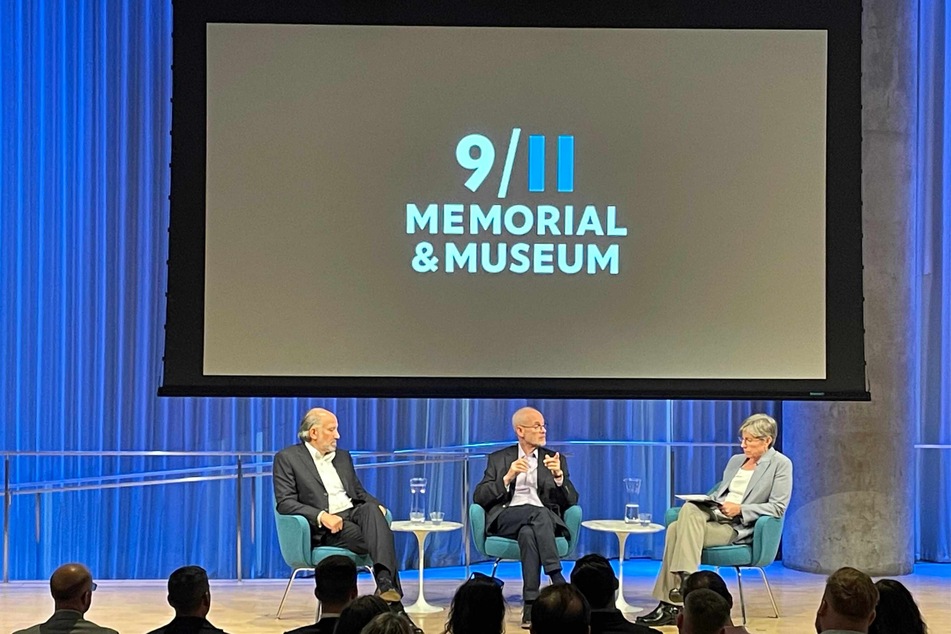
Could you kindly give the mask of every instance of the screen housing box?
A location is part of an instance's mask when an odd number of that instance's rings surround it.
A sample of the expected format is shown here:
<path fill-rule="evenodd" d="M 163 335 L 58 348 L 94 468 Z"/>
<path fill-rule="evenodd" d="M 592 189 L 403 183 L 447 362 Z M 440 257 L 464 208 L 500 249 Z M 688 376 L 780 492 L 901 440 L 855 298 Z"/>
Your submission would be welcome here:
<path fill-rule="evenodd" d="M 770 0 L 755 3 L 720 0 L 678 0 L 659 2 L 607 2 L 584 4 L 554 1 L 447 3 L 355 3 L 344 0 L 269 3 L 246 0 L 215 0 L 199 2 L 174 1 L 172 146 L 167 309 L 163 383 L 158 394 L 164 396 L 512 397 L 533 398 L 641 398 L 870 400 L 865 374 L 862 277 L 861 162 L 861 2 L 816 0 L 793 3 Z M 825 380 L 524 378 L 238 376 L 210 376 L 203 374 L 205 234 L 206 81 L 206 27 L 207 23 L 243 23 L 594 28 L 814 29 L 826 31 L 828 44 L 826 140 L 826 376 Z"/>

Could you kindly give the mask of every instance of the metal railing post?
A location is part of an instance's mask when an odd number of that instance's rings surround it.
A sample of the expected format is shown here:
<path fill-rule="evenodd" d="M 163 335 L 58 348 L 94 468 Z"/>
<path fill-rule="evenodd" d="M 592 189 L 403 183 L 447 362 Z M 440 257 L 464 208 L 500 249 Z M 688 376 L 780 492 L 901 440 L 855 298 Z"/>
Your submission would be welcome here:
<path fill-rule="evenodd" d="M 240 456 L 237 459 L 236 496 L 236 578 L 239 582 L 242 581 L 242 546 L 241 542 L 242 506 L 241 500 L 242 486 L 242 462 Z"/>
<path fill-rule="evenodd" d="M 256 539 L 256 488 L 257 476 L 259 472 L 259 468 L 256 464 L 249 483 L 250 489 L 250 499 L 249 503 L 250 509 L 250 543 L 253 549 Z"/>
<path fill-rule="evenodd" d="M 9 455 L 5 455 L 4 464 L 4 480 L 3 505 L 3 583 L 9 583 L 9 520 L 11 500 L 10 483 L 10 460 Z"/>
<path fill-rule="evenodd" d="M 461 519 L 463 524 L 462 531 L 462 536 L 464 548 L 464 554 L 465 576 L 467 580 L 470 574 L 471 558 L 469 540 L 468 497 L 469 484 L 468 479 L 469 456 L 467 448 L 463 462 L 462 497 Z"/>

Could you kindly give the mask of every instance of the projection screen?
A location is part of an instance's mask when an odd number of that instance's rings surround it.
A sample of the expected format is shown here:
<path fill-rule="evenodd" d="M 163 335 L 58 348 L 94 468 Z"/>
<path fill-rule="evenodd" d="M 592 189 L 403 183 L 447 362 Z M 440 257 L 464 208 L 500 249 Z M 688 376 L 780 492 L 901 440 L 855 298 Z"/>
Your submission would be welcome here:
<path fill-rule="evenodd" d="M 199 76 L 179 91 L 177 30 L 169 312 L 164 393 L 433 395 L 654 396 L 866 398 L 862 349 L 860 256 L 860 199 L 851 200 L 856 156 L 836 126 L 861 114 L 839 105 L 844 92 L 832 56 L 841 46 L 833 24 L 789 28 L 713 25 L 657 26 L 647 16 L 637 28 L 504 24 L 408 24 L 339 20 L 221 19 L 212 12 L 189 19 Z M 186 214 L 195 235 L 176 243 L 176 221 Z M 190 93 L 198 103 L 180 112 L 177 97 Z M 179 120 L 199 133 L 187 140 L 177 134 Z M 175 195 L 179 168 L 190 177 Z"/>

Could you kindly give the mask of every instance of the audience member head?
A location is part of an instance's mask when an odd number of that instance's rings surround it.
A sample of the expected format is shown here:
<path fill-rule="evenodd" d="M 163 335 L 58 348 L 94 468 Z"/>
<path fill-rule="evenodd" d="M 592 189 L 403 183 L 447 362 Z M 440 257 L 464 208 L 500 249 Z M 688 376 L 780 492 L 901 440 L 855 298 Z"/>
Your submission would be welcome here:
<path fill-rule="evenodd" d="M 587 600 L 592 610 L 597 610 L 613 608 L 619 583 L 608 560 L 599 554 L 588 554 L 577 560 L 572 570 L 570 578 L 571 584 L 575 586 Z"/>
<path fill-rule="evenodd" d="M 913 597 L 906 587 L 898 581 L 890 579 L 882 579 L 874 584 L 879 592 L 879 598 L 875 612 L 875 617 L 868 630 L 870 634 L 890 634 L 899 632 L 903 634 L 926 634 L 927 630 L 919 609 Z"/>
<path fill-rule="evenodd" d="M 684 597 L 692 591 L 700 589 L 708 589 L 715 592 L 725 599 L 732 610 L 733 604 L 733 598 L 726 585 L 722 577 L 713 571 L 703 570 L 690 574 L 684 582 Z"/>
<path fill-rule="evenodd" d="M 698 588 L 687 594 L 684 603 L 684 608 L 677 617 L 677 626 L 681 634 L 715 634 L 722 631 L 730 622 L 730 606 L 726 599 L 711 589 L 703 588 Z"/>
<path fill-rule="evenodd" d="M 369 595 L 356 597 L 342 611 L 333 634 L 359 634 L 368 623 L 376 616 L 390 611 L 389 607 L 385 601 L 377 596 Z"/>
<path fill-rule="evenodd" d="M 76 563 L 69 563 L 61 566 L 54 571 L 50 579 L 50 589 L 56 610 L 66 609 L 73 610 L 83 613 L 87 612 L 91 604 L 92 593 L 96 587 L 89 570 L 83 565 Z"/>
<path fill-rule="evenodd" d="M 484 576 L 476 576 L 462 584 L 457 590 L 452 600 L 447 621 L 445 625 L 444 634 L 500 634 L 504 631 L 505 603 L 500 580 Z"/>
<path fill-rule="evenodd" d="M 531 619 L 531 634 L 588 634 L 590 627 L 590 606 L 582 593 L 575 586 L 568 584 L 558 584 L 548 586 L 540 593 L 532 606 Z"/>
<path fill-rule="evenodd" d="M 404 613 L 388 611 L 388 612 L 374 616 L 372 620 L 361 630 L 361 634 L 415 634 L 415 629 L 412 623 Z M 338 630 L 334 630 L 336 634 Z"/>
<path fill-rule="evenodd" d="M 205 617 L 209 611 L 211 599 L 209 582 L 206 571 L 198 566 L 184 566 L 174 571 L 170 576 L 168 582 L 168 602 L 175 610 L 177 616 L 190 616 Z"/>
<path fill-rule="evenodd" d="M 333 555 L 320 561 L 315 567 L 315 596 L 321 603 L 323 613 L 339 613 L 343 607 L 358 595 L 357 582 L 357 567 L 351 559 L 342 555 Z"/>
<path fill-rule="evenodd" d="M 816 632 L 839 629 L 867 632 L 870 624 L 875 619 L 875 609 L 880 593 L 867 574 L 850 567 L 843 567 L 833 573 L 827 580 L 823 596 L 816 617 Z"/>

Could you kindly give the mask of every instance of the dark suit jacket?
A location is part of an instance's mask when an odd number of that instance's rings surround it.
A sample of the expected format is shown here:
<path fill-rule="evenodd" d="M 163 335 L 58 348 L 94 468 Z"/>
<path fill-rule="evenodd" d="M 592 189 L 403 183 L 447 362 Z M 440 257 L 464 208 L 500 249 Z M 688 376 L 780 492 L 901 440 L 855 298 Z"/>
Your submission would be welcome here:
<path fill-rule="evenodd" d="M 314 624 L 303 626 L 284 633 L 286 634 L 333 634 L 336 625 L 340 617 L 323 617 L 321 620 Z"/>
<path fill-rule="evenodd" d="M 55 611 L 48 621 L 19 631 L 13 634 L 119 634 L 116 630 L 103 627 L 85 619 L 80 612 L 67 609 Z"/>
<path fill-rule="evenodd" d="M 329 497 L 312 458 L 306 446 L 302 442 L 282 450 L 275 455 L 272 468 L 272 478 L 278 513 L 289 515 L 302 515 L 311 523 L 318 538 L 327 530 L 317 523 L 317 517 L 321 511 L 328 511 Z M 379 506 L 379 501 L 365 491 L 355 471 L 350 454 L 345 450 L 337 449 L 332 463 L 336 470 L 346 492 L 355 505 L 367 503 Z"/>
<path fill-rule="evenodd" d="M 642 625 L 633 623 L 627 620 L 619 610 L 613 608 L 602 610 L 591 610 L 590 634 L 661 634 L 661 631 Z"/>
<path fill-rule="evenodd" d="M 221 630 L 214 626 L 204 618 L 200 617 L 177 616 L 170 622 L 164 626 L 149 632 L 149 634 L 226 634 Z"/>
<path fill-rule="evenodd" d="M 491 531 L 494 521 L 512 500 L 515 490 L 514 479 L 508 488 L 504 487 L 503 479 L 512 463 L 518 458 L 518 444 L 489 454 L 483 480 L 477 485 L 474 494 L 474 502 L 482 506 L 486 511 L 486 530 Z M 563 533 L 568 530 L 562 518 L 566 509 L 578 503 L 578 494 L 570 479 L 565 457 L 560 455 L 561 469 L 565 478 L 561 487 L 557 486 L 550 470 L 543 465 L 544 456 L 553 456 L 556 452 L 543 448 L 538 448 L 538 494 L 542 504 L 554 514 L 557 526 Z"/>

